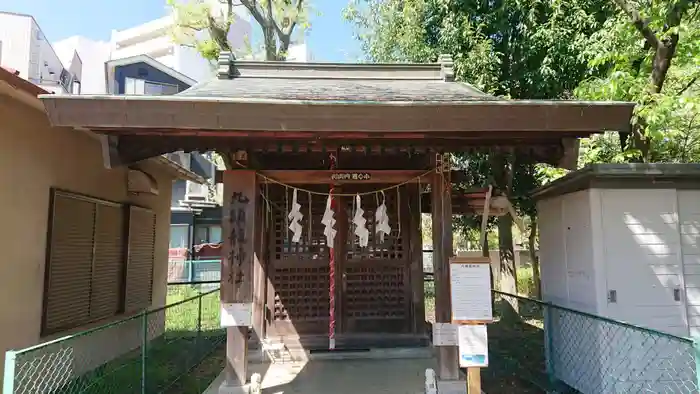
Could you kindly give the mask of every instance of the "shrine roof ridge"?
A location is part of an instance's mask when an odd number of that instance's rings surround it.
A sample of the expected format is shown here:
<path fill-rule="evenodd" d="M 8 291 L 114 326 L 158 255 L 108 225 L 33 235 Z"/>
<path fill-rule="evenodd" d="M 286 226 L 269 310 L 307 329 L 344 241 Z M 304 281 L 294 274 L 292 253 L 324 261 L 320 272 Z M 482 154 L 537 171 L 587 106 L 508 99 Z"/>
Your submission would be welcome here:
<path fill-rule="evenodd" d="M 453 64 L 451 55 L 442 55 L 436 63 L 359 63 L 270 61 L 238 60 L 231 54 L 223 51 L 218 58 L 218 78 L 223 80 L 241 78 L 272 78 L 295 79 L 334 79 L 349 80 L 358 79 L 381 80 L 431 80 L 450 81 L 454 80 Z"/>
<path fill-rule="evenodd" d="M 360 102 L 364 103 L 401 102 L 437 102 L 483 100 L 502 100 L 478 89 L 467 83 L 455 81 L 452 57 L 448 55 L 441 55 L 436 63 L 402 63 L 380 64 L 344 63 L 306 63 L 273 61 L 269 62 L 238 60 L 229 52 L 222 52 L 219 57 L 217 78 L 199 83 L 175 96 L 290 100 Z"/>

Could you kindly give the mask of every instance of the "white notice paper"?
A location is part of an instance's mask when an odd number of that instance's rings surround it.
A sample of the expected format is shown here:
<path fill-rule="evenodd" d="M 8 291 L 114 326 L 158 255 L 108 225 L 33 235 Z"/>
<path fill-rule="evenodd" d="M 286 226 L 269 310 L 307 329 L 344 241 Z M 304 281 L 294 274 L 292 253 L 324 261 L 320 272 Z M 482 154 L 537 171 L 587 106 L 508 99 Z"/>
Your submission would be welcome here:
<path fill-rule="evenodd" d="M 459 357 L 460 367 L 464 368 L 473 367 L 488 367 L 488 352 L 487 329 L 487 325 L 460 325 L 458 329 Z"/>
<path fill-rule="evenodd" d="M 477 321 L 489 322 L 493 320 L 491 302 L 490 264 L 484 263 L 450 263 L 451 285 L 452 322 Z"/>
<path fill-rule="evenodd" d="M 437 323 L 433 323 L 433 336 L 432 341 L 434 346 L 457 346 L 458 344 L 457 325 L 450 323 L 439 323 L 435 322 Z"/>
<path fill-rule="evenodd" d="M 221 327 L 236 327 L 243 326 L 252 327 L 252 303 L 221 303 Z"/>

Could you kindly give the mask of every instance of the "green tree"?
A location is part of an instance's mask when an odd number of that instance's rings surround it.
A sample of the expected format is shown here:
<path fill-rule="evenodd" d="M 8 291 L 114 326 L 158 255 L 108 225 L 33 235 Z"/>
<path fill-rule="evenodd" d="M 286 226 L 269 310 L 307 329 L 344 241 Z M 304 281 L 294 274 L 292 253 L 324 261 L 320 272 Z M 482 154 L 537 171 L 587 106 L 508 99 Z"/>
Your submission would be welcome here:
<path fill-rule="evenodd" d="M 173 10 L 176 19 L 173 31 L 173 37 L 176 42 L 193 47 L 206 59 L 213 60 L 217 58 L 220 51 L 232 51 L 229 39 L 231 27 L 235 20 L 235 7 L 243 7 L 250 13 L 263 34 L 263 47 L 265 60 L 272 61 L 285 61 L 294 34 L 303 32 L 310 26 L 308 18 L 308 0 L 219 0 L 218 7 L 212 7 L 212 3 L 204 0 L 191 0 L 184 2 L 179 2 L 175 0 L 168 0 L 168 4 Z M 255 54 L 250 45 L 250 37 L 245 37 L 248 43 L 245 54 Z M 202 32 L 208 33 L 203 36 Z"/>
<path fill-rule="evenodd" d="M 540 99 L 569 98 L 582 80 L 603 74 L 606 69 L 590 69 L 589 64 L 588 37 L 598 31 L 614 12 L 614 4 L 606 0 L 538 1 L 497 0 L 490 2 L 470 0 L 354 0 L 344 14 L 356 26 L 356 34 L 369 61 L 435 61 L 441 52 L 453 55 L 457 80 L 470 82 L 482 90 L 499 96 L 520 99 Z M 526 156 L 511 154 L 470 154 L 459 158 L 463 168 L 474 178 L 466 187 L 493 184 L 514 202 L 519 212 L 530 217 L 534 243 L 536 236 L 536 212 L 528 193 L 548 179 L 562 174 L 534 163 Z M 512 232 L 513 221 L 509 214 L 496 219 L 501 259 L 501 289 L 514 292 L 516 284 Z M 462 218 L 461 223 L 467 232 L 480 227 L 479 218 Z"/>
<path fill-rule="evenodd" d="M 613 0 L 618 7 L 616 13 L 606 21 L 603 27 L 585 41 L 590 68 L 607 70 L 603 75 L 593 76 L 577 88 L 575 95 L 582 98 L 633 101 L 638 103 L 630 132 L 621 134 L 617 146 L 609 144 L 613 138 L 609 135 L 602 135 L 592 138 L 587 147 L 593 152 L 585 152 L 587 160 L 597 162 L 606 161 L 685 162 L 700 160 L 700 120 L 698 116 L 700 101 L 698 82 L 700 75 L 700 6 L 696 0 L 665 0 L 661 1 L 639 0 Z"/>

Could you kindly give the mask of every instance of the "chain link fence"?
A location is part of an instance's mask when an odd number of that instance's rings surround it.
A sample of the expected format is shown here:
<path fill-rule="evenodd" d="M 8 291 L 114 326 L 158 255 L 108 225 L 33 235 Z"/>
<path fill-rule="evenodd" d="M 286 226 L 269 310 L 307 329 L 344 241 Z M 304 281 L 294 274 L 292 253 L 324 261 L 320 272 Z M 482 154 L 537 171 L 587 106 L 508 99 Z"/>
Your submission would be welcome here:
<path fill-rule="evenodd" d="M 6 355 L 3 394 L 78 394 L 131 393 L 150 394 L 166 392 L 215 350 L 223 346 L 225 335 L 219 324 L 220 314 L 219 290 L 215 289 L 200 293 L 197 288 L 189 285 L 168 286 L 168 306 L 150 310 L 123 320 L 18 351 L 8 351 Z"/>
<path fill-rule="evenodd" d="M 692 340 L 645 328 L 558 306 L 525 297 L 494 291 L 496 321 L 489 326 L 489 348 L 491 363 L 484 373 L 518 378 L 523 386 L 529 385 L 542 391 L 570 393 L 699 393 L 697 369 L 700 355 Z"/>
<path fill-rule="evenodd" d="M 171 259 L 168 263 L 168 284 L 210 281 L 219 281 L 221 276 L 221 258 L 214 259 L 188 260 Z"/>

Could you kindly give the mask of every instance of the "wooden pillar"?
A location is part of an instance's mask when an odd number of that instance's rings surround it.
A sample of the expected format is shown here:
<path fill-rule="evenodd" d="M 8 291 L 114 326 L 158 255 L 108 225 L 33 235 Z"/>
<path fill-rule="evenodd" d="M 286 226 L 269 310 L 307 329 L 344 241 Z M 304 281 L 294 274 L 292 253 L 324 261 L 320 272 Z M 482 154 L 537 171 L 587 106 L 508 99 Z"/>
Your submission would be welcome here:
<path fill-rule="evenodd" d="M 253 275 L 255 263 L 258 258 L 256 251 L 258 243 L 259 231 L 256 227 L 257 217 L 257 198 L 258 194 L 256 173 L 251 170 L 237 170 L 233 171 L 225 171 L 223 175 L 224 193 L 222 226 L 224 238 L 222 254 L 221 293 L 221 303 L 253 304 L 253 288 L 254 280 Z M 233 388 L 242 386 L 248 382 L 248 327 L 227 327 L 226 332 L 226 352 L 225 381 L 223 386 Z"/>
<path fill-rule="evenodd" d="M 451 183 L 449 170 L 435 175 L 431 184 L 431 197 L 434 277 L 435 293 L 435 315 L 437 323 L 451 323 L 451 315 L 450 275 L 449 260 L 453 255 Z M 456 346 L 438 346 L 438 368 L 437 375 L 440 380 L 459 380 L 458 350 Z M 441 165 L 436 161 L 435 165 Z"/>
<path fill-rule="evenodd" d="M 251 338 L 254 343 L 260 344 L 261 340 L 265 338 L 265 310 L 267 295 L 267 261 L 268 255 L 267 251 L 269 232 L 265 218 L 264 205 L 260 193 L 257 193 L 256 209 L 255 236 L 255 254 L 253 272 L 254 283 L 253 284 L 253 309 L 252 313 L 253 325 L 253 337 Z"/>
<path fill-rule="evenodd" d="M 420 198 L 421 184 L 405 186 L 403 190 L 408 191 L 408 197 L 409 205 L 405 211 L 408 215 L 407 223 L 410 231 L 409 248 L 411 288 L 413 311 L 413 333 L 418 334 L 423 334 L 426 332 L 425 311 L 424 276 L 423 259 L 423 246 L 421 234 L 422 215 L 419 209 L 420 205 Z"/>

